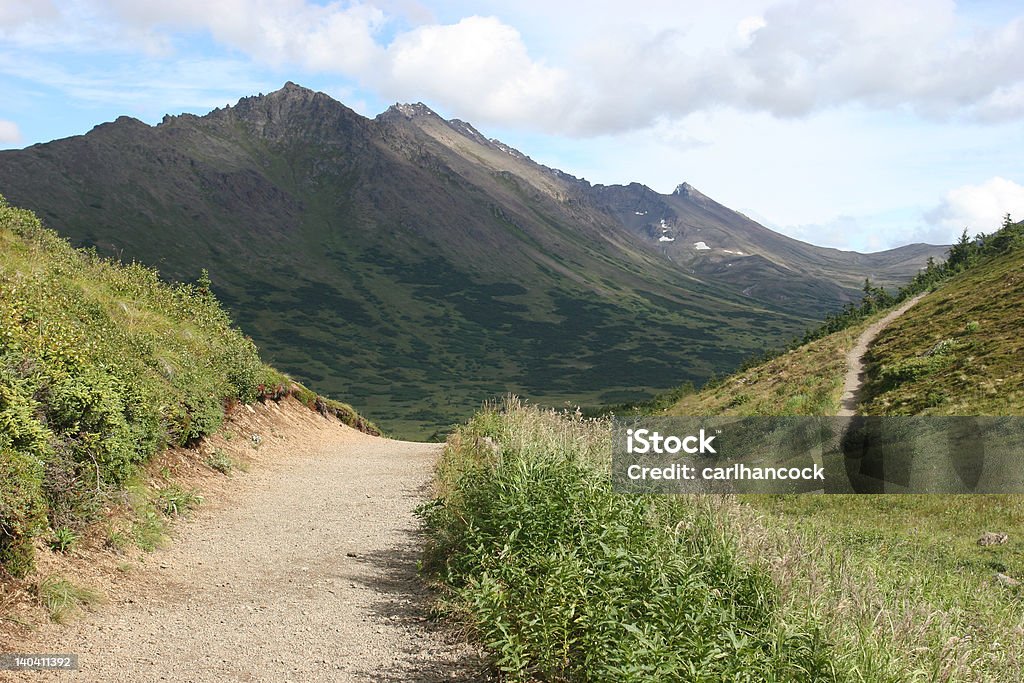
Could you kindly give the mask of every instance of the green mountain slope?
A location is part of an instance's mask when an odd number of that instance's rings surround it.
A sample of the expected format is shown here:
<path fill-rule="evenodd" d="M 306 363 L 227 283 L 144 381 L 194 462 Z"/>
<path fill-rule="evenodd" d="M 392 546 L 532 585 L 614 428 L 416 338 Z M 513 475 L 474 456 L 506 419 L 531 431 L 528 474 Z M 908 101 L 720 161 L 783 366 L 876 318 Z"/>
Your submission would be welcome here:
<path fill-rule="evenodd" d="M 1018 249 L 967 271 L 923 300 L 882 332 L 870 349 L 864 408 L 866 414 L 987 415 L 1024 415 L 1024 298 L 1024 249 Z"/>
<path fill-rule="evenodd" d="M 819 316 L 853 298 L 864 276 L 891 282 L 909 278 L 935 248 L 909 247 L 894 254 L 865 256 L 819 249 L 777 235 L 695 193 L 661 196 L 641 186 L 605 189 L 542 166 L 460 121 L 445 121 L 422 105 L 397 105 L 370 121 L 324 95 L 288 83 L 284 89 L 203 115 L 168 117 L 156 128 L 124 117 L 84 135 L 0 154 L 0 189 L 14 202 L 36 210 L 73 242 L 150 265 L 174 280 L 193 281 L 204 266 L 210 270 L 214 289 L 272 362 L 326 393 L 344 394 L 398 435 L 423 435 L 469 414 L 485 398 L 513 390 L 554 403 L 570 400 L 592 403 L 634 400 L 687 379 L 697 382 L 733 367 L 753 350 L 789 338 Z M 709 249 L 683 251 L 683 236 L 699 230 L 708 233 Z M 661 221 L 679 232 L 677 242 L 662 242 Z"/>

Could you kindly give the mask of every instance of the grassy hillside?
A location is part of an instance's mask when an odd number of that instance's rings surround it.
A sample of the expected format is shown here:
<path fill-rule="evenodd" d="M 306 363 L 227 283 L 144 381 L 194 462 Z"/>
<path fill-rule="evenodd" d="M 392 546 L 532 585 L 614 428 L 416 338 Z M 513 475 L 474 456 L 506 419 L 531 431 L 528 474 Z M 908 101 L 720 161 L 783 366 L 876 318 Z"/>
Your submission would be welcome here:
<path fill-rule="evenodd" d="M 472 624 L 498 664 L 515 680 L 604 680 L 609 678 L 705 680 L 761 680 L 1007 682 L 1024 678 L 1024 495 L 949 496 L 919 495 L 681 497 L 631 497 L 608 495 L 606 467 L 610 426 L 509 404 L 498 410 L 485 410 L 451 439 L 439 477 L 441 494 L 426 514 L 434 541 L 433 568 L 449 590 L 450 610 Z M 1024 415 L 1020 333 L 1024 316 L 1024 226 L 1007 224 L 1001 232 L 955 246 L 946 265 L 929 268 L 913 286 L 933 290 L 872 345 L 867 410 L 874 413 L 997 414 Z M 846 367 L 844 357 L 864 328 L 886 312 L 872 305 L 833 317 L 825 327 L 838 330 L 678 399 L 666 411 L 678 415 L 835 414 Z M 668 600 L 716 571 L 716 600 Z M 988 546 L 977 543 L 986 532 L 1008 534 L 1007 542 Z M 735 588 L 745 580 L 758 584 L 759 601 Z M 755 659 L 746 647 L 760 642 L 770 657 Z M 705 679 L 692 672 L 709 670 L 708 657 L 719 667 Z M 679 618 L 688 621 L 686 638 L 677 632 Z M 758 621 L 719 621 L 754 614 Z M 652 579 L 649 562 L 665 568 Z M 715 636 L 723 632 L 737 634 L 729 643 Z M 780 638 L 766 647 L 766 630 Z M 642 550 L 629 541 L 644 538 Z M 818 655 L 806 660 L 804 647 Z"/>
<path fill-rule="evenodd" d="M 1024 415 L 1024 249 L 1018 249 L 971 268 L 930 295 L 883 331 L 870 350 L 864 409 L 866 414 L 933 415 Z"/>
<path fill-rule="evenodd" d="M 928 295 L 882 331 L 869 348 L 867 359 L 868 379 L 863 391 L 862 412 L 875 415 L 1024 415 L 1024 369 L 1019 361 L 1024 345 L 1020 332 L 1024 317 L 1024 223 L 1011 223 L 1008 216 L 1001 229 L 969 240 L 966 235 L 950 251 L 948 262 L 938 265 L 931 263 L 895 297 L 870 286 L 860 307 L 849 305 L 840 313 L 830 315 L 820 328 L 808 332 L 804 339 L 813 339 L 765 362 L 712 383 L 700 392 L 685 394 L 664 410 L 671 415 L 733 414 L 738 415 L 827 415 L 836 413 L 846 367 L 844 357 L 862 331 L 903 298 L 928 290 Z"/>
<path fill-rule="evenodd" d="M 31 569 L 33 538 L 43 533 L 70 536 L 99 515 L 109 497 L 124 486 L 143 461 L 167 445 L 187 445 L 217 429 L 231 405 L 291 390 L 290 380 L 261 362 L 255 345 L 236 328 L 204 284 L 168 286 L 153 271 L 137 265 L 124 266 L 76 249 L 41 225 L 33 213 L 12 207 L 0 196 L 0 565 L 13 575 L 22 575 Z M 340 404 L 329 407 L 322 402 L 324 410 L 346 411 Z M 314 402 L 317 396 L 302 389 L 306 401 Z"/>
<path fill-rule="evenodd" d="M 852 347 L 863 329 L 873 321 L 872 317 L 860 323 L 785 353 L 761 365 L 736 373 L 697 392 L 686 395 L 665 410 L 666 415 L 830 415 L 838 410 L 845 369 L 845 355 Z"/>

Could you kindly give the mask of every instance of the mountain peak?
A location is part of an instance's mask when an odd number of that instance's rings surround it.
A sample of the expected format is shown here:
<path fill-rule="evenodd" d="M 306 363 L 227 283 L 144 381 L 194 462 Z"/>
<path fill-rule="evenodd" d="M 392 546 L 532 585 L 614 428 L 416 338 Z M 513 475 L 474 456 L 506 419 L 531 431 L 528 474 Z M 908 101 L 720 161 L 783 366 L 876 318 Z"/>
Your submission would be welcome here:
<path fill-rule="evenodd" d="M 408 119 L 412 119 L 421 116 L 432 116 L 437 117 L 438 115 L 426 105 L 421 102 L 415 103 L 395 103 L 388 108 L 385 113 L 398 114 Z"/>
<path fill-rule="evenodd" d="M 699 191 L 687 182 L 683 182 L 677 186 L 673 192 L 674 195 L 699 202 L 703 202 L 710 201 L 708 197 Z"/>
<path fill-rule="evenodd" d="M 242 100 L 278 100 L 282 99 L 291 100 L 307 100 L 312 99 L 318 96 L 330 98 L 324 94 L 302 86 L 292 81 L 287 81 L 280 89 L 266 93 L 259 93 L 259 95 L 242 98 Z"/>
<path fill-rule="evenodd" d="M 282 92 L 295 92 L 312 93 L 313 91 L 292 81 L 288 80 L 281 89 Z"/>
<path fill-rule="evenodd" d="M 223 122 L 244 123 L 258 136 L 273 139 L 301 138 L 321 141 L 347 139 L 353 128 L 363 125 L 364 118 L 325 93 L 312 90 L 288 80 L 279 90 L 241 98 L 235 105 L 213 111 L 204 118 Z"/>

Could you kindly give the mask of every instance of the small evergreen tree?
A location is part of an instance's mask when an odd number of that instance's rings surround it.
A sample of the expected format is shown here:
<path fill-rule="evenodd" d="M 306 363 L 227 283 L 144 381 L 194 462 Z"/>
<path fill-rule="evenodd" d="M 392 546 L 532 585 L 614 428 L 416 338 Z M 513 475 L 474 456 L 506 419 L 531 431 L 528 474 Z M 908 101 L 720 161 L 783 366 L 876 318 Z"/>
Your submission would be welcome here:
<path fill-rule="evenodd" d="M 1011 216 L 1008 212 L 1004 217 L 1002 227 L 993 235 L 988 243 L 988 246 L 992 253 L 1000 254 L 1011 250 L 1017 246 L 1024 243 L 1024 227 L 1020 224 L 1014 224 L 1012 220 Z"/>
<path fill-rule="evenodd" d="M 947 263 L 948 268 L 953 272 L 957 272 L 966 268 L 970 259 L 972 244 L 965 227 L 958 241 L 950 248 Z"/>
<path fill-rule="evenodd" d="M 203 268 L 199 277 L 196 283 L 197 288 L 204 293 L 212 293 L 212 282 L 207 268 Z"/>

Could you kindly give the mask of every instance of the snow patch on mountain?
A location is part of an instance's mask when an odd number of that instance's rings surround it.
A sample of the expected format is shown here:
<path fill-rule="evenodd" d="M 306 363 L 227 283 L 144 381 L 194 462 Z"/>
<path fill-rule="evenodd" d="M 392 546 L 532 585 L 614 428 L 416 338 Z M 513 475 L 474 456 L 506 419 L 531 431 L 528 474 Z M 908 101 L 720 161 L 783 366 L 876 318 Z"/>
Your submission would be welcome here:
<path fill-rule="evenodd" d="M 528 160 L 529 158 L 518 150 L 512 147 L 507 145 L 496 139 L 490 139 L 490 143 L 500 150 L 518 159 Z"/>

